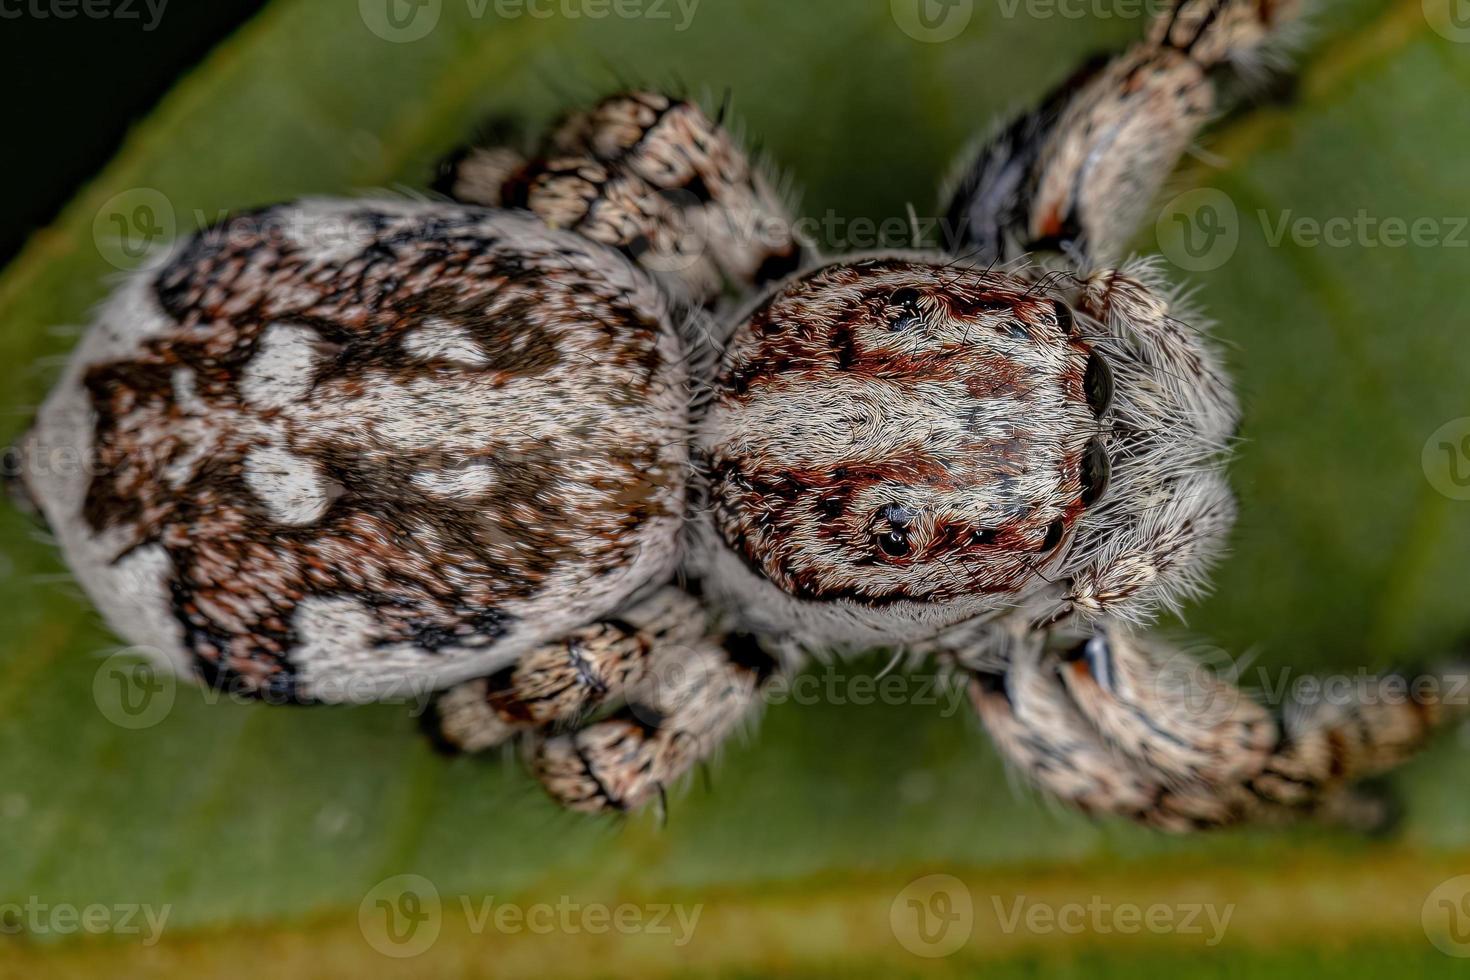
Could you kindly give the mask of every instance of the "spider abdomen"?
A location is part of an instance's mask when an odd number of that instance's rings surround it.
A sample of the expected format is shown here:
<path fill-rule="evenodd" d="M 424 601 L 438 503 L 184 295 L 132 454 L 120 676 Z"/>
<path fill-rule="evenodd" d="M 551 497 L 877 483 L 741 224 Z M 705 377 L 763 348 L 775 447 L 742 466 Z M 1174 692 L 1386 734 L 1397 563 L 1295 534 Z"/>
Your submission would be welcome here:
<path fill-rule="evenodd" d="M 240 215 L 195 237 L 167 264 L 131 279 L 106 305 L 26 442 L 27 479 L 81 580 L 122 636 L 244 690 L 331 701 L 381 698 L 485 673 L 527 648 L 614 609 L 639 587 L 672 571 L 684 501 L 688 384 L 667 301 L 649 278 L 613 251 L 523 216 L 453 205 L 315 201 Z M 67 451 L 83 462 L 78 472 L 53 465 Z"/>

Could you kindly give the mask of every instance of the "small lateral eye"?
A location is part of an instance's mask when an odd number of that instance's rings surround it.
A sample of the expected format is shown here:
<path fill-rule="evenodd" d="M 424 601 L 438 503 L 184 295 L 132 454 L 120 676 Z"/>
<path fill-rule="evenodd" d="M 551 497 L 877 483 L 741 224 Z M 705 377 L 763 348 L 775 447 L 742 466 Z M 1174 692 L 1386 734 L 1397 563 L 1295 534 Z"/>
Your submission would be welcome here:
<path fill-rule="evenodd" d="M 999 536 L 1000 532 L 998 528 L 977 528 L 972 531 L 971 536 L 971 543 L 975 545 L 987 546 L 995 543 Z"/>
<path fill-rule="evenodd" d="M 1054 313 L 1058 328 L 1063 335 L 1071 335 L 1075 328 L 1075 319 L 1072 310 L 1064 303 L 1057 300 L 1054 304 Z"/>
<path fill-rule="evenodd" d="M 1088 404 L 1096 416 L 1102 416 L 1111 405 L 1114 394 L 1114 380 L 1111 367 L 1103 357 L 1094 351 L 1089 356 L 1084 379 L 1084 389 Z"/>
<path fill-rule="evenodd" d="M 1095 438 L 1089 444 L 1082 458 L 1079 477 L 1082 489 L 1081 500 L 1084 506 L 1091 506 L 1101 499 L 1106 491 L 1110 480 L 1111 460 L 1101 440 Z"/>
<path fill-rule="evenodd" d="M 1049 552 L 1055 548 L 1060 543 L 1065 531 L 1065 525 L 1062 519 L 1058 518 L 1047 527 L 1043 541 L 1037 551 L 1042 553 Z"/>
<path fill-rule="evenodd" d="M 888 329 L 892 332 L 899 332 L 923 326 L 924 318 L 919 305 L 921 297 L 917 289 L 905 287 L 892 292 L 888 301 L 890 307 L 896 308 L 897 312 L 889 322 Z"/>

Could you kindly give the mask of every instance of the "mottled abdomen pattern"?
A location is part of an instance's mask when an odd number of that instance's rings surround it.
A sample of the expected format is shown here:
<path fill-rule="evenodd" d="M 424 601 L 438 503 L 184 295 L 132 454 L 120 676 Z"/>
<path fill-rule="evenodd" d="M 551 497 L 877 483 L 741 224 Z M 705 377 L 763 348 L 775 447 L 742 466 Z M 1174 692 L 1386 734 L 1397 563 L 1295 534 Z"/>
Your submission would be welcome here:
<path fill-rule="evenodd" d="M 642 585 L 671 571 L 684 502 L 688 389 L 682 352 L 664 296 L 647 276 L 610 248 L 546 228 L 532 217 L 451 205 L 390 201 L 321 201 L 240 215 L 192 239 L 165 266 L 134 278 L 106 305 L 29 437 L 27 482 L 62 541 L 71 564 L 118 632 L 218 681 L 230 680 L 251 691 L 322 700 L 367 700 L 489 673 L 540 642 L 611 611 Z M 50 464 L 64 448 L 88 463 L 79 475 Z"/>

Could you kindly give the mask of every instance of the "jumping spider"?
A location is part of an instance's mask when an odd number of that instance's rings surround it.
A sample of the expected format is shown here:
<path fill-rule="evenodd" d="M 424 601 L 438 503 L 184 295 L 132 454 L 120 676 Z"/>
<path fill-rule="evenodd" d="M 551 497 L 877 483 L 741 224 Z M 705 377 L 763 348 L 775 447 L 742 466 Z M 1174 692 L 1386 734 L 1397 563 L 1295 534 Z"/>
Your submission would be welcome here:
<path fill-rule="evenodd" d="M 451 200 L 310 200 L 233 216 L 121 286 L 102 309 L 23 446 L 24 484 L 58 536 L 75 573 L 117 632 L 185 672 L 271 698 L 330 703 L 391 698 L 413 686 L 439 691 L 432 723 L 444 743 L 475 751 L 518 737 L 551 796 L 580 811 L 639 808 L 713 751 L 759 705 L 763 682 L 799 668 L 806 651 L 900 647 L 968 677 L 974 706 L 1005 758 L 1039 786 L 1079 807 L 1178 831 L 1319 808 L 1418 747 L 1446 712 L 1437 702 L 1378 699 L 1301 711 L 1282 721 L 1207 671 L 1168 675 L 1181 653 L 1139 631 L 1157 611 L 1197 592 L 1235 514 L 1222 472 L 1238 411 L 1218 354 L 1147 263 L 1113 268 L 1165 178 L 1216 106 L 1213 76 L 1258 52 L 1295 13 L 1294 0 L 1181 0 L 1128 52 L 1083 70 L 968 156 L 944 203 L 957 237 L 950 252 L 823 257 L 799 237 L 783 195 L 722 126 L 691 102 L 645 91 L 619 95 L 564 120 L 534 153 L 474 145 L 447 161 L 439 187 Z M 80 470 L 49 466 L 63 450 L 91 463 Z"/>

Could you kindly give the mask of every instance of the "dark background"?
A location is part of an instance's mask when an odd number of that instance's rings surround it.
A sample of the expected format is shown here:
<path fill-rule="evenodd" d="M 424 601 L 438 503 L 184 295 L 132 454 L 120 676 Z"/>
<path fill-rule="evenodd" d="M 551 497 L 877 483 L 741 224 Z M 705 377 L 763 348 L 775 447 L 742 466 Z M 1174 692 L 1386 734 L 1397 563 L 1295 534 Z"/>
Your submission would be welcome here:
<path fill-rule="evenodd" d="M 32 10 L 53 11 L 52 0 L 0 0 L 0 73 L 0 91 L 5 97 L 0 113 L 0 167 L 4 191 L 0 195 L 0 266 L 11 260 L 31 234 L 49 224 L 74 193 L 112 158 L 132 125 L 144 116 L 178 79 L 260 7 L 266 0 L 168 0 L 153 30 L 144 30 L 152 19 L 144 0 L 111 0 L 110 8 L 133 13 L 133 18 L 88 19 L 77 2 L 74 18 L 36 17 Z"/>

